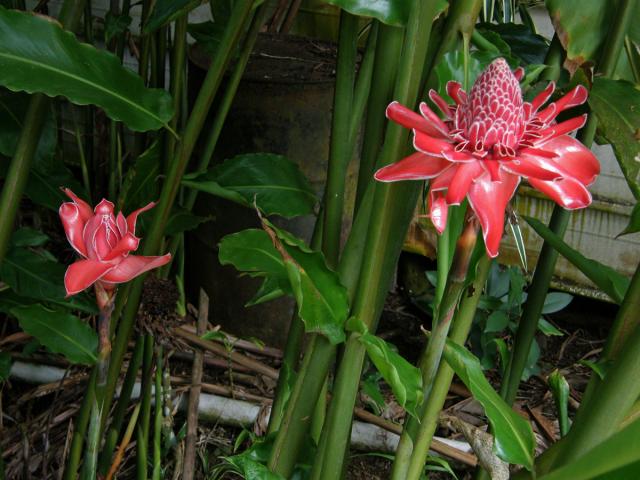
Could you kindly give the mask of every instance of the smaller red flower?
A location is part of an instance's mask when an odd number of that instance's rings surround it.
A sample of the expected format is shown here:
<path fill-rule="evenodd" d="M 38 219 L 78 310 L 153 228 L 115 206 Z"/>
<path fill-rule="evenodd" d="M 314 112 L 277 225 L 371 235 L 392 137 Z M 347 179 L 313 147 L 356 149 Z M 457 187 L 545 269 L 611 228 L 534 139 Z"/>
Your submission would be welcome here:
<path fill-rule="evenodd" d="M 126 282 L 149 270 L 163 266 L 170 261 L 172 255 L 154 256 L 137 256 L 129 254 L 138 248 L 140 239 L 134 235 L 138 215 L 156 206 L 153 202 L 133 212 L 127 218 L 120 212 L 114 216 L 114 204 L 104 199 L 92 210 L 88 204 L 77 196 L 69 189 L 62 189 L 72 202 L 64 202 L 58 210 L 68 241 L 82 258 L 68 267 L 64 281 L 67 295 L 74 295 L 95 284 L 108 292 L 114 290 L 117 284 Z"/>
<path fill-rule="evenodd" d="M 496 257 L 503 233 L 505 210 L 522 178 L 526 178 L 530 185 L 567 209 L 586 208 L 593 199 L 586 187 L 592 184 L 600 171 L 599 162 L 590 150 L 568 134 L 583 126 L 586 120 L 585 115 L 558 122 L 555 118 L 564 110 L 585 103 L 588 93 L 584 87 L 578 86 L 566 95 L 544 107 L 555 89 L 553 82 L 530 102 L 524 102 L 519 82 L 524 72 L 521 68 L 512 72 L 504 59 L 500 58 L 492 62 L 476 81 L 468 95 L 458 82 L 447 82 L 447 93 L 455 102 L 450 105 L 432 89 L 428 96 L 442 113 L 442 119 L 425 103 L 420 103 L 420 115 L 394 101 L 387 107 L 387 118 L 413 131 L 415 153 L 377 171 L 374 176 L 378 181 L 387 182 L 406 180 L 430 180 L 428 201 L 431 220 L 439 234 L 446 228 L 448 205 L 459 205 L 466 197 L 481 225 L 488 256 Z"/>

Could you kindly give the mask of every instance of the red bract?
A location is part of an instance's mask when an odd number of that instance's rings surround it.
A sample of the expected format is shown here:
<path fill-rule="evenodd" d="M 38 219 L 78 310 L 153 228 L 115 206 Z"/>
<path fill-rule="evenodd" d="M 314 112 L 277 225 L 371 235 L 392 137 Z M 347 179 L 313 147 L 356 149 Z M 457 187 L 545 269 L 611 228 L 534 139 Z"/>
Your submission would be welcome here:
<path fill-rule="evenodd" d="M 74 295 L 96 283 L 108 291 L 114 290 L 116 284 L 126 282 L 147 271 L 167 264 L 171 258 L 170 253 L 163 256 L 136 256 L 129 253 L 137 249 L 140 241 L 135 235 L 136 220 L 139 214 L 152 208 L 155 204 L 151 203 L 135 211 L 126 217 L 120 212 L 114 216 L 114 205 L 104 198 L 92 211 L 90 206 L 68 189 L 63 190 L 72 201 L 61 204 L 59 212 L 68 241 L 82 258 L 68 267 L 64 281 L 67 294 Z"/>
<path fill-rule="evenodd" d="M 375 178 L 382 182 L 431 179 L 428 200 L 429 216 L 440 234 L 446 226 L 448 206 L 460 204 L 466 196 L 480 223 L 488 255 L 496 257 L 504 228 L 504 212 L 522 177 L 533 187 L 547 195 L 564 208 L 571 209 L 583 208 L 591 204 L 591 196 L 586 187 L 594 182 L 600 170 L 599 162 L 592 152 L 567 134 L 585 125 L 585 114 L 559 123 L 554 120 L 565 109 L 585 103 L 587 90 L 580 85 L 554 103 L 542 108 L 556 88 L 553 82 L 530 103 L 523 101 L 519 81 L 523 73 L 521 68 L 512 73 L 506 61 L 500 58 L 494 61 L 477 79 L 468 96 L 458 82 L 447 82 L 447 94 L 456 102 L 450 105 L 432 89 L 429 97 L 444 115 L 442 120 L 423 102 L 420 106 L 420 115 L 394 101 L 387 109 L 387 117 L 414 132 L 414 146 L 417 152 L 376 172 Z"/>

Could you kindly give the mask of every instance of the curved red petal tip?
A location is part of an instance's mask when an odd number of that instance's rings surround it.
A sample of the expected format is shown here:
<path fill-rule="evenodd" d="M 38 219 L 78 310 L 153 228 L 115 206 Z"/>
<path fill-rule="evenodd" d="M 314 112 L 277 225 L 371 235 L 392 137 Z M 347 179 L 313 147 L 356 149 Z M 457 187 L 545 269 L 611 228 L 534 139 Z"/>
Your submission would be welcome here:
<path fill-rule="evenodd" d="M 150 270 L 161 267 L 170 262 L 171 258 L 171 254 L 167 254 L 163 256 L 142 256 L 130 255 L 125 258 L 116 266 L 105 275 L 101 280 L 110 283 L 121 283 L 126 282 Z"/>
<path fill-rule="evenodd" d="M 59 207 L 59 214 L 67 239 L 72 247 L 81 255 L 85 257 L 87 256 L 87 250 L 83 240 L 83 232 L 85 224 L 81 217 L 79 207 L 76 203 L 66 202 Z"/>
<path fill-rule="evenodd" d="M 513 73 L 516 79 L 520 82 L 524 76 L 525 71 L 524 70 L 522 67 L 518 67 Z"/>
<path fill-rule="evenodd" d="M 431 156 L 419 152 L 413 154 L 395 163 L 381 168 L 373 174 L 375 179 L 382 182 L 389 182 L 407 180 L 426 180 L 437 176 L 452 165 L 451 163 L 439 157 Z"/>
<path fill-rule="evenodd" d="M 150 202 L 149 204 L 134 211 L 126 217 L 127 226 L 129 231 L 135 234 L 135 230 L 138 216 L 142 213 L 147 211 L 153 208 L 157 204 L 154 202 Z"/>
<path fill-rule="evenodd" d="M 114 267 L 109 264 L 95 260 L 84 259 L 76 262 L 70 265 L 65 272 L 64 283 L 67 294 L 69 296 L 79 293 L 95 283 L 106 273 Z"/>
<path fill-rule="evenodd" d="M 70 189 L 65 187 L 61 187 L 61 189 L 73 202 L 78 207 L 80 216 L 85 223 L 89 218 L 93 216 L 93 210 L 89 204 L 80 198 Z"/>
<path fill-rule="evenodd" d="M 543 181 L 535 179 L 528 179 L 531 186 L 546 195 L 564 208 L 570 210 L 585 208 L 591 204 L 592 198 L 591 194 L 585 186 L 577 180 L 572 178 L 564 178 L 556 181 Z"/>
<path fill-rule="evenodd" d="M 593 152 L 576 139 L 567 135 L 563 135 L 555 138 L 549 141 L 544 144 L 544 149 L 553 153 L 555 157 L 552 161 L 560 172 L 562 172 L 564 177 L 569 177 L 574 178 L 579 181 L 584 185 L 589 185 L 593 183 L 600 172 L 600 164 Z"/>
<path fill-rule="evenodd" d="M 403 109 L 407 107 L 405 107 L 397 101 L 393 101 L 386 107 L 385 112 L 385 116 L 389 119 L 391 119 L 392 114 L 393 116 L 393 111 L 400 109 Z"/>
<path fill-rule="evenodd" d="M 102 259 L 108 261 L 114 260 L 116 258 L 128 254 L 129 252 L 137 250 L 141 239 L 137 237 L 130 232 L 127 232 L 118 242 L 114 248 Z"/>
<path fill-rule="evenodd" d="M 104 215 L 108 215 L 113 213 L 114 209 L 114 204 L 106 199 L 103 198 L 96 206 L 94 210 L 95 214 Z"/>

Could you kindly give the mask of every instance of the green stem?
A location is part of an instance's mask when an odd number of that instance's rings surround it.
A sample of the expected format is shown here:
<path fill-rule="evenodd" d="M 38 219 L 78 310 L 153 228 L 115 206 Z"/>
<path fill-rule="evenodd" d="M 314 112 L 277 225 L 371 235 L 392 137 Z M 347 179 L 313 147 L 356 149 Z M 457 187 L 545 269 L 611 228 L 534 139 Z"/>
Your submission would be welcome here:
<path fill-rule="evenodd" d="M 418 197 L 421 184 L 415 183 L 376 184 L 372 212 L 358 288 L 353 304 L 353 315 L 364 323 L 370 331 L 375 332 L 376 327 L 393 270 L 401 249 L 402 243 Z M 342 475 L 350 436 L 352 415 L 365 353 L 365 349 L 354 335 L 350 335 L 336 376 L 333 395 L 312 473 L 313 479 L 337 479 Z M 411 106 L 415 104 L 427 49 L 429 36 L 436 9 L 436 2 L 414 2 L 406 29 L 404 48 L 399 63 L 399 72 L 394 97 L 403 104 Z M 379 164 L 384 165 L 390 163 L 400 157 L 404 151 L 409 132 L 397 125 L 391 123 L 387 128 L 385 140 Z"/>
<path fill-rule="evenodd" d="M 295 385 L 290 397 L 288 406 L 280 428 L 274 442 L 268 464 L 270 470 L 287 478 L 291 476 L 305 436 L 310 426 L 312 413 L 323 386 L 329 366 L 335 355 L 336 347 L 321 335 L 313 335 L 307 347 Z"/>
<path fill-rule="evenodd" d="M 462 234 L 457 241 L 452 266 L 448 276 L 444 295 L 440 304 L 436 308 L 432 335 L 419 361 L 419 366 L 422 372 L 424 401 L 421 407 L 420 422 L 409 419 L 403 431 L 396 453 L 396 459 L 393 466 L 392 479 L 419 479 L 423 473 L 429 445 L 432 437 L 432 432 L 423 424 L 424 416 L 430 401 L 430 396 L 451 324 L 464 288 L 470 261 L 477 240 L 478 225 L 470 208 L 465 219 L 465 226 Z"/>
<path fill-rule="evenodd" d="M 186 55 L 187 19 L 186 14 L 176 20 L 175 25 L 174 39 L 172 52 L 171 65 L 170 91 L 172 96 L 174 109 L 174 115 L 170 122 L 170 126 L 173 131 L 178 131 L 178 124 L 180 117 L 180 105 L 183 85 Z M 174 135 L 166 132 L 165 138 L 166 146 L 166 154 L 170 159 L 174 153 L 177 141 Z"/>
<path fill-rule="evenodd" d="M 142 362 L 143 351 L 144 347 L 144 337 L 138 337 L 134 349 L 120 393 L 118 400 L 115 406 L 110 427 L 105 437 L 105 443 L 101 452 L 98 464 L 98 470 L 102 475 L 106 474 L 111 464 L 113 453 L 116 447 L 119 436 L 129 404 L 133 388 L 135 384 L 138 371 Z"/>
<path fill-rule="evenodd" d="M 259 32 L 264 22 L 267 4 L 264 3 L 253 18 L 239 56 L 237 61 L 234 67 L 215 115 L 206 140 L 203 152 L 199 159 L 195 172 L 205 172 L 210 164 L 212 157 L 223 127 L 239 86 Z M 191 211 L 196 201 L 198 195 L 198 191 L 192 189 L 187 192 L 183 206 L 186 210 Z M 175 236 L 171 239 L 169 251 L 173 254 L 176 252 L 178 246 L 179 238 Z"/>
<path fill-rule="evenodd" d="M 114 303 L 114 297 L 106 293 L 101 284 L 96 284 L 95 288 L 100 310 L 98 321 L 98 356 L 96 366 L 97 373 L 94 397 L 92 404 L 87 447 L 85 453 L 82 478 L 88 480 L 96 479 L 98 453 L 100 446 L 100 434 L 102 419 L 106 414 L 104 407 L 104 395 L 111 351 L 111 331 L 110 324 Z"/>
<path fill-rule="evenodd" d="M 268 426 L 268 433 L 274 433 L 280 429 L 286 403 L 288 399 L 287 395 L 291 378 L 296 370 L 302 349 L 304 337 L 304 323 L 296 312 L 292 317 L 283 354 L 282 364 L 278 378 Z M 320 214 L 317 219 L 311 241 L 311 249 L 315 251 L 319 250 L 320 246 L 322 227 L 322 217 Z"/>
<path fill-rule="evenodd" d="M 461 345 L 465 343 L 470 331 L 481 294 L 485 285 L 491 263 L 491 259 L 484 254 L 476 265 L 476 272 L 474 280 L 467 289 L 468 294 L 463 296 L 458 312 L 454 318 L 448 338 L 453 342 Z M 443 362 L 439 367 L 429 394 L 421 408 L 420 435 L 421 443 L 428 446 L 431 441 L 437 427 L 439 416 L 447 397 L 454 373 L 447 363 Z M 425 458 L 415 463 L 423 469 L 428 447 L 423 450 L 417 449 L 414 453 L 414 457 L 420 451 Z M 398 452 L 396 456 L 396 463 L 401 461 Z"/>
<path fill-rule="evenodd" d="M 163 238 L 163 231 L 171 211 L 185 169 L 193 151 L 198 136 L 204 124 L 206 117 L 223 76 L 224 72 L 244 27 L 246 19 L 251 12 L 253 2 L 236 2 L 220 43 L 220 54 L 214 58 L 195 103 L 194 108 L 190 116 L 163 185 L 158 205 L 155 209 L 155 213 L 143 250 L 143 255 L 154 255 L 159 253 Z M 142 288 L 146 275 L 142 275 L 130 283 L 128 298 L 124 307 L 114 346 L 106 393 L 106 406 L 110 407 L 123 360 L 132 331 L 142 293 Z"/>
<path fill-rule="evenodd" d="M 501 395 L 509 405 L 513 403 L 537 327 L 558 255 L 545 241 L 542 248 L 534 276 L 522 314 L 504 382 L 501 388 Z M 617 11 L 617 17 L 612 27 L 603 50 L 602 58 L 598 70 L 607 77 L 612 75 L 624 42 L 624 37 L 636 0 L 625 0 Z M 562 238 L 566 230 L 570 216 L 570 212 L 556 205 L 554 208 L 549 228 L 557 235 Z M 595 115 L 590 115 L 587 124 L 578 134 L 578 138 L 588 149 L 591 145 L 596 132 L 597 122 Z M 554 58 L 558 58 L 558 54 L 554 52 Z"/>
<path fill-rule="evenodd" d="M 379 27 L 378 40 L 376 44 L 375 60 L 372 75 L 372 83 L 368 100 L 358 178 L 355 207 L 354 213 L 357 213 L 367 188 L 371 181 L 374 172 L 375 164 L 380 152 L 386 123 L 385 112 L 391 96 L 396 77 L 397 70 L 389 67 L 389 62 L 399 58 L 402 46 L 403 36 L 403 29 L 382 24 Z"/>
<path fill-rule="evenodd" d="M 339 260 L 342 226 L 342 221 L 344 210 L 344 201 L 347 167 L 353 151 L 349 131 L 352 114 L 357 48 L 358 17 L 342 10 L 340 16 L 340 24 L 335 91 L 334 95 L 328 170 L 324 200 L 324 213 L 322 249 L 329 265 L 334 268 Z"/>
<path fill-rule="evenodd" d="M 153 448 L 153 463 L 152 480 L 160 480 L 161 476 L 161 446 L 163 415 L 163 397 L 162 374 L 163 350 L 161 345 L 156 348 L 156 362 L 155 383 L 154 390 L 155 404 Z"/>
<path fill-rule="evenodd" d="M 85 392 L 80 409 L 74 423 L 74 430 L 69 451 L 69 456 L 64 474 L 64 480 L 75 480 L 77 477 L 77 472 L 81 460 L 85 434 L 87 432 L 91 411 L 95 396 L 95 387 L 97 376 L 97 369 L 94 368 L 85 388 Z"/>
<path fill-rule="evenodd" d="M 142 372 L 141 395 L 141 410 L 137 427 L 136 444 L 137 449 L 136 462 L 136 478 L 139 480 L 147 480 L 148 462 L 147 452 L 148 448 L 149 433 L 151 410 L 151 395 L 153 379 L 152 375 L 153 363 L 154 339 L 149 335 L 145 335 L 144 340 L 144 347 Z"/>

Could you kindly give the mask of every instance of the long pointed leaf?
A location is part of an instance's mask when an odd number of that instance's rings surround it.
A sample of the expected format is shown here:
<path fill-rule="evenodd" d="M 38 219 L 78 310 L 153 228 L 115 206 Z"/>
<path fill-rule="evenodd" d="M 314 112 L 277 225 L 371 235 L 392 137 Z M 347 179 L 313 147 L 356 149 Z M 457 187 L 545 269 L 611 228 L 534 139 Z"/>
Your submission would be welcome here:
<path fill-rule="evenodd" d="M 525 216 L 524 218 L 535 231 L 558 252 L 574 265 L 612 299 L 619 304 L 622 300 L 629 285 L 629 279 L 625 277 L 609 267 L 586 257 L 568 245 L 541 222 L 534 218 Z"/>
<path fill-rule="evenodd" d="M 166 124 L 173 114 L 171 98 L 166 91 L 146 88 L 141 78 L 130 70 L 122 66 L 118 58 L 110 53 L 79 42 L 74 35 L 66 31 L 56 22 L 45 17 L 0 8 L 0 84 L 14 91 L 39 92 L 53 97 L 60 95 L 79 105 L 93 104 L 101 107 L 110 118 L 121 121 L 133 130 L 142 131 L 157 129 Z"/>
<path fill-rule="evenodd" d="M 477 358 L 460 345 L 447 341 L 443 357 L 471 392 L 473 396 L 483 407 L 491 425 L 495 436 L 494 450 L 500 458 L 510 463 L 522 465 L 529 470 L 533 468 L 535 440 L 530 424 L 515 412 L 505 402 L 491 386 L 484 376 L 481 365 Z"/>

